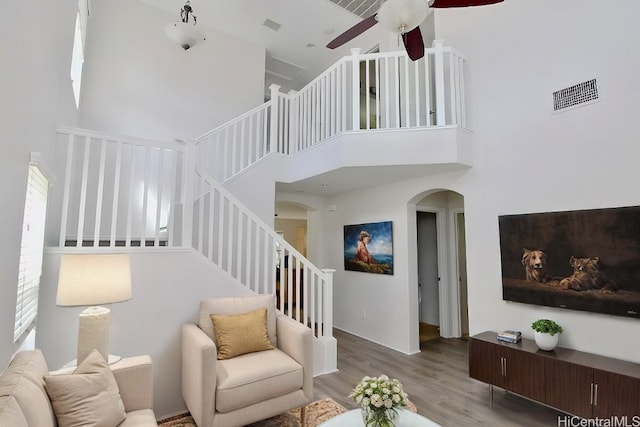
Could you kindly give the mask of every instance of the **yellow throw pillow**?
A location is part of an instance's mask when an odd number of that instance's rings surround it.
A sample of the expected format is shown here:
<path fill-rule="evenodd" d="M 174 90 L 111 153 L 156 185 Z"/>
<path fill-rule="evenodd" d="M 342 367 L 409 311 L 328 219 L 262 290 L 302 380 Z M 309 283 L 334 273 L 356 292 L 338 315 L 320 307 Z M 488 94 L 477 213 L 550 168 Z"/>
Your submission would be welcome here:
<path fill-rule="evenodd" d="M 48 375 L 44 376 L 45 388 L 50 398 L 57 420 L 59 427 L 93 426 L 98 427 L 114 427 L 120 424 L 126 417 L 125 410 L 114 375 L 105 360 L 97 350 L 93 350 L 80 364 L 72 374 Z"/>
<path fill-rule="evenodd" d="M 268 337 L 267 328 L 267 308 L 262 308 L 257 310 L 240 314 L 222 315 L 211 314 L 210 317 L 212 321 L 215 332 L 217 351 L 217 358 L 220 360 L 229 359 L 243 354 L 273 349 Z"/>

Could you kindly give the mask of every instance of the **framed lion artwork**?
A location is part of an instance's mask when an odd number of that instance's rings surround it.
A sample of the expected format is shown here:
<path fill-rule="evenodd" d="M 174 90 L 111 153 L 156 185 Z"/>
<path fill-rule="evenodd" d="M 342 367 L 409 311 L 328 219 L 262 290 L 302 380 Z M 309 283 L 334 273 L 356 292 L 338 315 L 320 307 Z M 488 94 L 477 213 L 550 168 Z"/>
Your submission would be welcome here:
<path fill-rule="evenodd" d="M 570 309 L 603 313 L 613 315 L 640 318 L 640 206 L 586 210 L 509 215 L 499 216 L 499 225 L 503 296 L 504 300 Z"/>

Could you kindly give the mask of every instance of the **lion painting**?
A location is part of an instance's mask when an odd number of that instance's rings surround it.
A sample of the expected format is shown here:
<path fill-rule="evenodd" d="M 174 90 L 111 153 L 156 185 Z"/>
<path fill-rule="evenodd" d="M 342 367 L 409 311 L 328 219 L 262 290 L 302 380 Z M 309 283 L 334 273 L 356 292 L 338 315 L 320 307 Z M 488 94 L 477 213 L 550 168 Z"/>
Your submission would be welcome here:
<path fill-rule="evenodd" d="M 545 252 L 542 250 L 531 250 L 524 248 L 524 252 L 522 258 L 522 264 L 525 268 L 526 280 L 544 283 L 548 282 L 550 279 L 547 272 L 547 258 Z"/>
<path fill-rule="evenodd" d="M 599 257 L 578 258 L 573 256 L 570 259 L 570 264 L 574 269 L 574 273 L 570 276 L 565 278 L 560 281 L 559 286 L 565 289 L 572 289 L 578 291 L 596 289 L 600 289 L 604 292 L 612 292 L 618 289 L 615 284 L 608 280 L 600 270 L 599 265 Z"/>

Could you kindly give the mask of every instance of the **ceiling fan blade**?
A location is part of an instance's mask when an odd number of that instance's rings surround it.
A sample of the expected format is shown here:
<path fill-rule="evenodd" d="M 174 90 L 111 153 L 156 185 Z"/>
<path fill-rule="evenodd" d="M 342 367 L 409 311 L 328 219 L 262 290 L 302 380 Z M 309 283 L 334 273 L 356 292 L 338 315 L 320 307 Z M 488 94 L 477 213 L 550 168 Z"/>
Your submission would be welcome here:
<path fill-rule="evenodd" d="M 344 32 L 328 43 L 326 47 L 332 49 L 339 47 L 361 34 L 373 26 L 377 23 L 376 14 L 374 14 L 358 23 Z"/>
<path fill-rule="evenodd" d="M 430 5 L 430 7 L 435 8 L 452 8 L 461 7 L 480 6 L 498 3 L 505 0 L 434 0 L 433 4 Z"/>
<path fill-rule="evenodd" d="M 408 55 L 411 60 L 415 61 L 423 57 L 425 49 L 423 40 L 421 32 L 419 27 L 417 27 L 412 30 L 408 32 L 401 35 L 404 44 Z"/>

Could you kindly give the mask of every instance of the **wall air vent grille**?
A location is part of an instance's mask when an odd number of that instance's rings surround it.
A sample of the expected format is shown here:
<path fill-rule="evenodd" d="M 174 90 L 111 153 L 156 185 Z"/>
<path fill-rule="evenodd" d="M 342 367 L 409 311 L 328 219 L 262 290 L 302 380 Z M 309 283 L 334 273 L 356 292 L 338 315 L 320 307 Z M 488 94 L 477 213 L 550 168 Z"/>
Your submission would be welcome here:
<path fill-rule="evenodd" d="M 598 89 L 596 79 L 594 79 L 577 84 L 576 85 L 559 90 L 553 93 L 554 111 L 559 111 L 582 104 L 595 101 L 599 98 Z"/>

